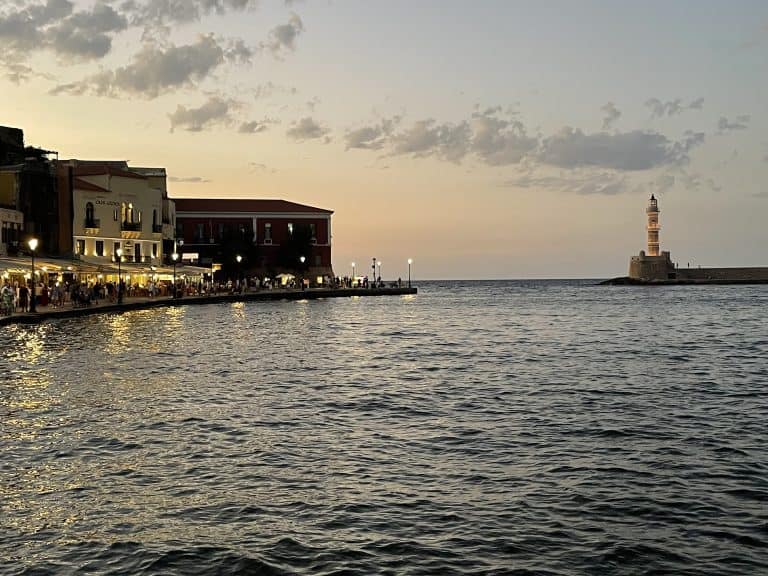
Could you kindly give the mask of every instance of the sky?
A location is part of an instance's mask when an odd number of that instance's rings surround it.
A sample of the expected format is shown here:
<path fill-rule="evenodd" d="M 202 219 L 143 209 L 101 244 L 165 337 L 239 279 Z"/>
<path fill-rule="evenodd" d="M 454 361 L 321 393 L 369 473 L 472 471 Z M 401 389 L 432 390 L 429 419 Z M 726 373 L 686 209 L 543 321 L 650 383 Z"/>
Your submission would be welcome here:
<path fill-rule="evenodd" d="M 662 247 L 682 266 L 768 266 L 768 1 L 651 0 L 642 2 L 571 0 L 0 0 L 0 124 L 23 128 L 27 144 L 58 151 L 60 158 L 128 160 L 132 166 L 165 166 L 170 196 L 279 198 L 333 210 L 333 265 L 338 276 L 379 258 L 384 278 L 404 277 L 410 257 L 414 279 L 599 278 L 626 275 L 630 256 L 645 248 L 645 206 L 651 193 L 659 197 Z"/>

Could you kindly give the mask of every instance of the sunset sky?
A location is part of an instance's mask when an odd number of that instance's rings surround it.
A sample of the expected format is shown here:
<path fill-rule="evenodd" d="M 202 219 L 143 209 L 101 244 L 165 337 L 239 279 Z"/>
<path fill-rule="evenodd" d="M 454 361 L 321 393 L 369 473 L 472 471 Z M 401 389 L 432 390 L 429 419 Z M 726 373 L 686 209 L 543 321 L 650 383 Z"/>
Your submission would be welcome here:
<path fill-rule="evenodd" d="M 414 278 L 548 278 L 620 276 L 626 274 L 629 257 L 645 247 L 645 204 L 651 192 L 660 197 L 661 244 L 680 265 L 768 265 L 768 1 L 691 1 L 219 0 L 0 0 L 0 124 L 23 128 L 27 143 L 58 151 L 61 158 L 125 159 L 135 166 L 163 166 L 168 170 L 170 196 L 281 198 L 333 210 L 334 269 L 339 276 L 377 256 L 385 278 L 406 277 L 408 257 L 414 258 Z"/>

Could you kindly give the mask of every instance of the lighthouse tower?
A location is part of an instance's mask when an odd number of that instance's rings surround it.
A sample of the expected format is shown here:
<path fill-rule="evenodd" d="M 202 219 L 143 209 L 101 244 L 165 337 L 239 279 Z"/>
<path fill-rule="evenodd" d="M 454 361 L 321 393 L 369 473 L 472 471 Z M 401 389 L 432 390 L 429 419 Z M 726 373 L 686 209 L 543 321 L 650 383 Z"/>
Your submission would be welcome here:
<path fill-rule="evenodd" d="M 652 193 L 646 210 L 647 216 L 647 256 L 660 256 L 659 247 L 659 212 L 657 200 Z"/>

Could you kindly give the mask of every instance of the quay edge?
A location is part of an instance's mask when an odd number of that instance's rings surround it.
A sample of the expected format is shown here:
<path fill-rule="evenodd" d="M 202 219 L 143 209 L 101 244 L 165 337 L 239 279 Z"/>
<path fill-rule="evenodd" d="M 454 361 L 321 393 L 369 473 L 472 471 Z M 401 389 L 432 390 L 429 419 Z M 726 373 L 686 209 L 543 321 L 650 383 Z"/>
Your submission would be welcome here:
<path fill-rule="evenodd" d="M 16 324 L 36 324 L 50 319 L 81 317 L 96 314 L 122 313 L 129 311 L 171 306 L 198 305 L 232 302 L 250 302 L 288 300 L 315 300 L 329 298 L 342 298 L 372 296 L 389 296 L 416 295 L 418 291 L 417 287 L 384 288 L 311 289 L 305 290 L 279 290 L 252 292 L 233 294 L 220 294 L 197 296 L 185 296 L 179 299 L 167 298 L 145 298 L 120 304 L 112 303 L 74 308 L 69 306 L 35 313 L 25 313 L 8 316 L 0 316 L 0 326 Z"/>

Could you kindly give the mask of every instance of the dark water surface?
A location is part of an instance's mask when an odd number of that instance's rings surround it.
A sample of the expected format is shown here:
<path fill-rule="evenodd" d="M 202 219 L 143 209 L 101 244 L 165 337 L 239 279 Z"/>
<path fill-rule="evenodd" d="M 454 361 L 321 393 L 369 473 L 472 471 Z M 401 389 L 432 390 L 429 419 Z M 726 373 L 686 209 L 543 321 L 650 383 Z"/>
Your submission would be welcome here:
<path fill-rule="evenodd" d="M 419 296 L 191 306 L 0 328 L 0 574 L 768 574 L 768 286 L 632 288 L 553 282 L 421 283 Z"/>

